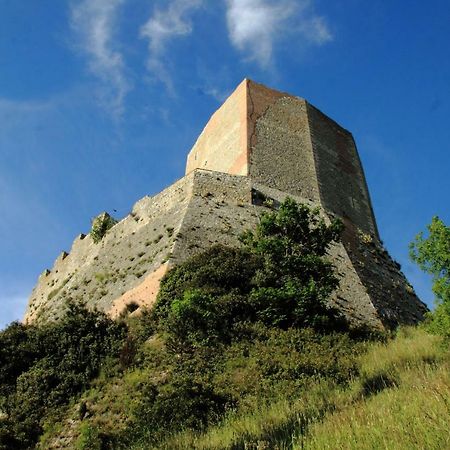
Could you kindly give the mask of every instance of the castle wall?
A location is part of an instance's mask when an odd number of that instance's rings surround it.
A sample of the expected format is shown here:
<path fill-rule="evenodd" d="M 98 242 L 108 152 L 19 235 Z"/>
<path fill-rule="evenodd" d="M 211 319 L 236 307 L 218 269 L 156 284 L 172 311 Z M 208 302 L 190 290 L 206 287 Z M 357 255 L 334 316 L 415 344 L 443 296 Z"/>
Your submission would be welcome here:
<path fill-rule="evenodd" d="M 394 328 L 400 324 L 413 324 L 423 320 L 424 316 L 428 309 L 417 297 L 413 289 L 401 271 L 400 265 L 392 259 L 386 250 L 379 244 L 378 240 L 360 230 L 349 220 L 344 220 L 345 229 L 342 236 L 342 244 L 349 258 L 351 264 L 360 279 L 381 322 L 387 328 Z"/>
<path fill-rule="evenodd" d="M 363 170 L 352 135 L 307 102 L 306 104 L 312 150 L 314 156 L 321 203 L 325 209 L 351 221 L 358 227 L 378 238 L 378 233 Z"/>
<path fill-rule="evenodd" d="M 245 80 L 211 118 L 188 156 L 186 176 L 156 196 L 143 198 L 135 204 L 131 213 L 108 231 L 100 243 L 94 244 L 91 237 L 80 235 L 73 244 L 70 253 L 63 252 L 56 260 L 52 269 L 42 273 L 31 295 L 25 318 L 27 322 L 57 319 L 63 312 L 65 299 L 84 300 L 90 306 L 107 312 L 114 317 L 131 308 L 150 307 L 156 301 L 160 280 L 171 267 L 216 244 L 238 246 L 241 232 L 255 227 L 267 207 L 275 208 L 288 196 L 314 207 L 321 206 L 325 221 L 338 214 L 346 225 L 342 241 L 330 249 L 329 258 L 335 265 L 341 283 L 331 300 L 353 324 L 392 327 L 399 323 L 415 323 L 423 318 L 427 308 L 417 297 L 397 265 L 380 245 L 376 224 L 361 163 L 351 134 L 302 99 L 264 87 L 249 80 Z"/>
<path fill-rule="evenodd" d="M 186 174 L 198 168 L 218 171 L 238 175 L 248 175 L 248 136 L 247 113 L 247 80 L 244 80 L 218 110 L 213 114 L 188 155 L 186 169 Z"/>
<path fill-rule="evenodd" d="M 89 306 L 96 307 L 115 317 L 125 311 L 129 305 L 151 307 L 156 300 L 160 281 L 168 269 L 215 244 L 240 246 L 239 237 L 246 229 L 254 229 L 262 214 L 270 210 L 267 205 L 274 208 L 289 195 L 297 201 L 316 207 L 319 203 L 252 181 L 252 178 L 205 170 L 196 170 L 155 197 L 147 197 L 137 202 L 130 215 L 113 227 L 99 244 L 94 244 L 89 236 L 75 240 L 71 253 L 59 255 L 51 272 L 42 274 L 31 298 L 26 318 L 30 323 L 36 320 L 53 320 L 60 316 L 64 307 L 63 300 L 69 298 L 86 300 Z M 331 299 L 354 325 L 366 324 L 378 328 L 399 323 L 414 323 L 421 319 L 426 308 L 417 298 L 394 263 L 376 241 L 348 222 L 342 243 L 336 244 L 330 249 L 329 256 L 340 278 L 340 286 Z M 324 218 L 329 221 L 327 212 L 323 211 Z"/>
<path fill-rule="evenodd" d="M 273 104 L 267 107 L 266 111 L 259 118 L 256 123 L 254 143 L 251 154 L 250 176 L 254 181 L 291 194 L 312 200 L 318 203 L 320 199 L 319 190 L 312 148 L 309 133 L 309 125 L 305 100 L 289 97 L 281 97 Z"/>
<path fill-rule="evenodd" d="M 179 225 L 192 195 L 193 174 L 180 180 L 154 197 L 145 197 L 136 203 L 131 213 L 108 231 L 103 240 L 96 245 L 88 234 L 84 239 L 77 238 L 68 254 L 64 253 L 56 260 L 52 269 L 43 273 L 31 295 L 25 317 L 26 323 L 42 318 L 53 320 L 62 314 L 65 299 L 82 300 L 104 311 L 109 311 L 115 300 L 143 283 L 147 277 L 152 275 L 165 262 L 169 260 Z M 129 299 L 139 304 L 140 299 Z"/>

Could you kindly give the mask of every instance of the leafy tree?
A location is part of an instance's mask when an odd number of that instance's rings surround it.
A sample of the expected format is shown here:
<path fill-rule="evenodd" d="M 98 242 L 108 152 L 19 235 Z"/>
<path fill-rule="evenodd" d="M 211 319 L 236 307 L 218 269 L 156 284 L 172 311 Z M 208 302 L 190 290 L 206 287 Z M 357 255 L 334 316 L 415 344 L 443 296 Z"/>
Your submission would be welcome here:
<path fill-rule="evenodd" d="M 345 328 L 345 323 L 334 309 L 328 305 L 330 295 L 338 284 L 332 265 L 325 257 L 330 244 L 338 239 L 342 228 L 341 221 L 335 220 L 328 224 L 320 217 L 318 210 L 313 210 L 288 198 L 280 206 L 279 210 L 264 215 L 256 230 L 247 232 L 242 238 L 244 247 L 235 249 L 219 246 L 215 246 L 183 263 L 168 273 L 162 281 L 155 310 L 160 322 L 169 335 L 169 343 L 178 350 L 186 350 L 205 345 L 228 343 L 240 333 L 242 323 L 261 322 L 267 326 L 283 328 L 296 327 L 312 327 L 318 330 L 325 330 Z"/>
<path fill-rule="evenodd" d="M 428 231 L 428 237 L 424 237 L 423 232 L 419 233 L 410 245 L 410 256 L 412 260 L 416 262 L 423 271 L 432 275 L 433 279 L 433 291 L 436 297 L 436 309 L 434 313 L 430 315 L 429 326 L 431 330 L 444 335 L 450 338 L 450 227 L 446 226 L 440 218 L 436 216 L 427 227 Z"/>
<path fill-rule="evenodd" d="M 66 315 L 58 322 L 37 326 L 27 326 L 14 323 L 0 334 L 0 395 L 2 399 L 1 408 L 8 418 L 0 422 L 0 448 L 29 448 L 33 445 L 41 432 L 41 421 L 52 408 L 65 404 L 74 396 L 87 387 L 91 379 L 97 375 L 105 359 L 110 356 L 117 357 L 122 347 L 126 329 L 124 325 L 113 321 L 102 313 L 88 310 L 81 304 L 69 303 Z"/>
<path fill-rule="evenodd" d="M 255 286 L 250 296 L 250 300 L 254 305 L 258 318 L 267 324 L 286 328 L 292 326 L 310 326 L 317 329 L 339 328 L 344 325 L 337 312 L 328 305 L 329 297 L 338 284 L 332 263 L 326 259 L 326 253 L 332 243 L 338 241 L 343 227 L 342 222 L 336 218 L 327 225 L 319 213 L 319 209 L 311 209 L 306 205 L 298 203 L 288 197 L 280 206 L 279 210 L 264 215 L 255 231 L 247 231 L 242 238 L 246 248 L 260 259 L 261 264 L 254 277 Z"/>

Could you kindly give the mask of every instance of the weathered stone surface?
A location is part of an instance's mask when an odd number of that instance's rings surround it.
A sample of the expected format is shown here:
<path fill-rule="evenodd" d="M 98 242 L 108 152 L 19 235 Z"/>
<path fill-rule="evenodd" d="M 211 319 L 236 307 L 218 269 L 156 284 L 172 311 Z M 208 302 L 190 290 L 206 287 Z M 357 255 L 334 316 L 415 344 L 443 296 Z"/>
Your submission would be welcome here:
<path fill-rule="evenodd" d="M 111 228 L 99 243 L 95 244 L 90 236 L 80 235 L 75 241 L 70 252 L 60 254 L 51 271 L 44 271 L 31 295 L 25 318 L 27 322 L 55 319 L 61 314 L 65 298 L 86 299 L 89 304 L 116 316 L 124 312 L 151 306 L 155 301 L 161 278 L 169 268 L 216 243 L 239 245 L 239 236 L 244 230 L 255 226 L 267 207 L 261 198 L 268 198 L 275 207 L 287 196 L 322 209 L 325 218 L 340 216 L 346 225 L 342 243 L 333 246 L 329 255 L 342 281 L 332 300 L 354 324 L 366 324 L 377 328 L 394 326 L 399 323 L 414 323 L 422 319 L 426 307 L 417 297 L 396 264 L 381 246 L 361 163 L 351 134 L 302 99 L 244 80 L 232 95 L 211 118 L 188 156 L 186 176 L 154 197 L 145 197 L 135 204 L 131 214 Z"/>
<path fill-rule="evenodd" d="M 352 134 L 303 99 L 273 90 L 249 80 L 244 80 L 220 108 L 214 113 L 189 154 L 186 169 L 186 174 L 197 168 L 201 168 L 239 175 L 248 175 L 254 180 L 274 188 L 318 202 L 326 209 L 342 217 L 347 217 L 361 229 L 378 237 L 378 232 L 362 167 Z"/>

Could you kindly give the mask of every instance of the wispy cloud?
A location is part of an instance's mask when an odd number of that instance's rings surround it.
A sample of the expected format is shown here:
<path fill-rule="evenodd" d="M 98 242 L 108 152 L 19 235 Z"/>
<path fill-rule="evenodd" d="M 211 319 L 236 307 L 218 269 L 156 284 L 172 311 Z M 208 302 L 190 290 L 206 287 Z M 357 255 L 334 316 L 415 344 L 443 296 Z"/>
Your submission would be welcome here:
<path fill-rule="evenodd" d="M 310 18 L 302 21 L 299 28 L 302 33 L 308 38 L 308 40 L 316 44 L 321 45 L 334 39 L 330 30 L 323 17 L 319 16 L 314 16 Z"/>
<path fill-rule="evenodd" d="M 191 13 L 202 5 L 203 0 L 173 0 L 168 5 L 166 9 L 155 9 L 153 14 L 141 29 L 141 36 L 148 39 L 148 45 L 149 53 L 147 61 L 147 67 L 151 74 L 166 85 L 168 91 L 173 93 L 173 87 L 172 80 L 168 72 L 165 54 L 168 43 L 172 40 L 178 37 L 184 37 L 192 33 L 192 23 L 190 17 Z"/>
<path fill-rule="evenodd" d="M 306 41 L 320 45 L 332 39 L 332 36 L 323 17 L 317 16 L 311 12 L 311 0 L 300 0 L 296 1 L 288 0 L 269 1 L 265 0 L 226 0 L 227 10 L 227 23 L 230 41 L 239 50 L 247 54 L 249 59 L 257 61 L 263 67 L 267 67 L 272 59 L 273 49 L 275 41 L 287 34 L 300 33 Z"/>
<path fill-rule="evenodd" d="M 125 65 L 122 54 L 114 45 L 114 38 L 117 15 L 120 8 L 126 0 L 82 0 L 73 4 L 71 12 L 71 25 L 76 34 L 79 41 L 79 46 L 88 58 L 90 71 L 101 81 L 101 88 L 99 92 L 100 102 L 116 117 L 122 115 L 124 108 L 124 99 L 131 86 L 125 75 Z"/>
<path fill-rule="evenodd" d="M 14 114 L 19 113 L 37 113 L 53 108 L 53 103 L 51 100 L 37 101 L 30 100 L 30 101 L 13 100 L 2 98 L 0 98 L 0 118 L 6 119 Z"/>

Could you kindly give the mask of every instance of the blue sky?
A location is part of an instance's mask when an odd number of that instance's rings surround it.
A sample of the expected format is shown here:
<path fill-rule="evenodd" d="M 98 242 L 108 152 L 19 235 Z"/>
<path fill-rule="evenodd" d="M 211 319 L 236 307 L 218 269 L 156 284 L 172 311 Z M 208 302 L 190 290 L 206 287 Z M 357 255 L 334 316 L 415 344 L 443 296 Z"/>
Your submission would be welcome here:
<path fill-rule="evenodd" d="M 335 2 L 316 0 L 38 0 L 0 0 L 0 324 L 0 328 L 23 315 L 27 299 L 40 273 L 52 263 L 62 250 L 69 250 L 75 235 L 89 230 L 91 218 L 102 211 L 116 210 L 118 219 L 127 214 L 135 201 L 147 194 L 156 193 L 183 175 L 186 155 L 211 114 L 244 77 L 305 98 L 354 134 L 365 169 L 382 239 L 424 301 L 432 305 L 431 281 L 408 261 L 408 243 L 437 214 L 449 225 L 450 157 L 450 7 L 447 0 L 414 1 L 346 0 Z"/>

